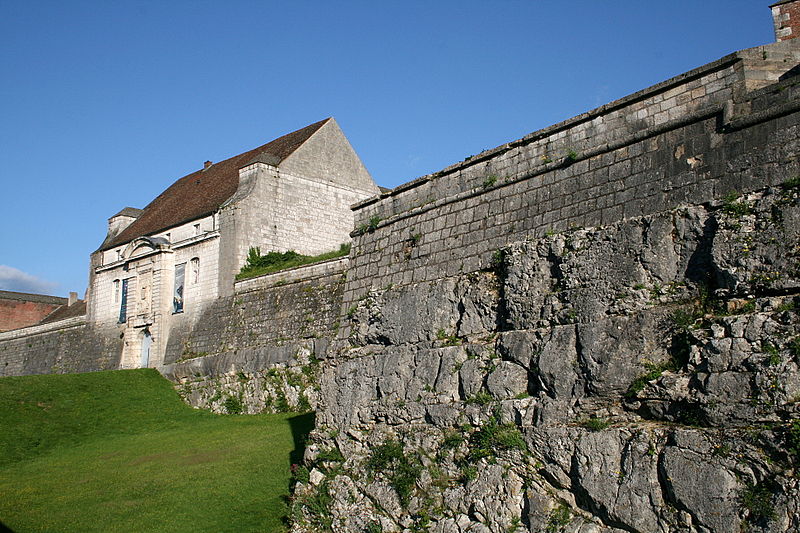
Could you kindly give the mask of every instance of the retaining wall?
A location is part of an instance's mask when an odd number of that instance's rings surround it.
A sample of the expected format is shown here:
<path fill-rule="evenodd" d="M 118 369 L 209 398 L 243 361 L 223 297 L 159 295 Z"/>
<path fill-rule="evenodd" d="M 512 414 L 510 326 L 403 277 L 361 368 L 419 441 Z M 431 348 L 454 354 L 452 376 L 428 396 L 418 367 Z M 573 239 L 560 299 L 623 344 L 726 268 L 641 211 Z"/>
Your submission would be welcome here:
<path fill-rule="evenodd" d="M 350 308 L 371 289 L 437 279 L 488 268 L 494 252 L 510 243 L 572 228 L 606 225 L 628 218 L 718 200 L 733 191 L 743 192 L 782 182 L 798 174 L 798 86 L 786 72 L 800 61 L 800 50 L 778 43 L 737 53 L 564 122 L 539 131 L 355 205 L 354 253 L 342 308 Z M 748 90 L 784 76 L 788 79 L 759 90 Z"/>

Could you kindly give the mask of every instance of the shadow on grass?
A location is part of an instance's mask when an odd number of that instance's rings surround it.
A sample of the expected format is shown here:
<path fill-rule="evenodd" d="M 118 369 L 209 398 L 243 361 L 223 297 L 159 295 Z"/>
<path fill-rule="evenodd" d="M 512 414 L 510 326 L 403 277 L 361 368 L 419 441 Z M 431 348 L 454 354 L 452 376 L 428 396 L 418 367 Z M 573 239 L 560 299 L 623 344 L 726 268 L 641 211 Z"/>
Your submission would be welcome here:
<path fill-rule="evenodd" d="M 289 418 L 288 420 L 292 433 L 294 444 L 294 448 L 290 455 L 290 464 L 301 464 L 303 459 L 307 439 L 308 435 L 315 425 L 315 413 L 311 412 Z"/>
<path fill-rule="evenodd" d="M 294 490 L 296 469 L 302 465 L 308 434 L 314 429 L 315 421 L 315 413 L 312 412 L 292 417 L 288 419 L 293 438 L 294 447 L 290 454 L 290 460 L 292 475 L 289 480 L 288 495 L 284 496 L 284 501 L 290 513 L 282 518 L 287 530 L 291 525 L 291 521 L 290 517 L 291 513 Z"/>
<path fill-rule="evenodd" d="M 14 531 L 6 526 L 1 522 L 0 523 L 0 533 L 14 533 Z"/>

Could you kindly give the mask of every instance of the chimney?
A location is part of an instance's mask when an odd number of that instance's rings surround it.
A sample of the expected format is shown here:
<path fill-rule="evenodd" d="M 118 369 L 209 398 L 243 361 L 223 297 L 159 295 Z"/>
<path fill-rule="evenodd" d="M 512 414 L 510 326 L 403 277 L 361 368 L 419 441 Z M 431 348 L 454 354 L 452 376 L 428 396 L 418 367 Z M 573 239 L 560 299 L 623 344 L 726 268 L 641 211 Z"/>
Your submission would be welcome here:
<path fill-rule="evenodd" d="M 776 42 L 779 42 L 800 37 L 800 0 L 782 0 L 771 5 Z"/>
<path fill-rule="evenodd" d="M 78 299 L 78 296 L 77 292 L 69 292 L 68 303 L 68 307 L 70 307 L 76 303 Z"/>
<path fill-rule="evenodd" d="M 213 163 L 210 161 L 205 161 L 204 164 L 204 169 L 208 169 Z"/>

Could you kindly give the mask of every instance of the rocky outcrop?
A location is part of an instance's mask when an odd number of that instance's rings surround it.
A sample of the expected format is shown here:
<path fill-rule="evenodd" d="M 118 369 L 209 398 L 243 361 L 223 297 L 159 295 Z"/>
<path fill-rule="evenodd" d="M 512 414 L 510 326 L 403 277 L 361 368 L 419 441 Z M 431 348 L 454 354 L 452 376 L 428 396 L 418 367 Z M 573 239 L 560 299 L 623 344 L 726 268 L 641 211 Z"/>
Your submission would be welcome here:
<path fill-rule="evenodd" d="M 320 369 L 321 408 L 302 466 L 298 466 L 293 506 L 294 531 L 437 532 L 687 532 L 800 531 L 800 483 L 795 473 L 800 463 L 800 209 L 800 182 L 795 181 L 715 204 L 699 205 L 517 243 L 496 252 L 492 269 L 371 291 L 346 312 L 348 337 L 338 339 Z"/>

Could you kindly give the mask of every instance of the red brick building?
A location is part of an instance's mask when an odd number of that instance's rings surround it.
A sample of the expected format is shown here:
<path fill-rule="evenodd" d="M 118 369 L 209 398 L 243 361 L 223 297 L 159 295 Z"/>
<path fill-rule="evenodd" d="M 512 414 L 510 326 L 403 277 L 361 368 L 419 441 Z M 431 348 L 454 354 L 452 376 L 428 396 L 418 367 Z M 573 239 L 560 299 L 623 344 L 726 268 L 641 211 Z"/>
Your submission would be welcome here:
<path fill-rule="evenodd" d="M 75 303 L 75 297 L 67 298 L 53 296 L 6 291 L 0 291 L 0 331 L 6 331 L 38 324 L 60 309 L 68 307 L 70 303 Z"/>

